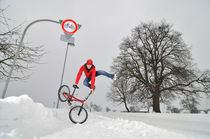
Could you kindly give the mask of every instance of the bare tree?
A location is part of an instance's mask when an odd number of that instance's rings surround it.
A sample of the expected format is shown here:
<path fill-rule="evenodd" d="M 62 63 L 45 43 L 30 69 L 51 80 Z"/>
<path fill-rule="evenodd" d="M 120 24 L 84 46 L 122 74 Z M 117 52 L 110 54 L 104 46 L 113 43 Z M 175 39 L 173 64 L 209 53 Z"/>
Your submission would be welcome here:
<path fill-rule="evenodd" d="M 108 107 L 106 107 L 106 112 L 110 112 L 112 110 Z"/>
<path fill-rule="evenodd" d="M 93 111 L 97 112 L 101 112 L 102 111 L 102 107 L 96 104 L 92 104 Z"/>
<path fill-rule="evenodd" d="M 111 102 L 118 103 L 119 105 L 123 103 L 128 113 L 129 111 L 130 113 L 130 110 L 128 106 L 128 104 L 133 104 L 137 101 L 136 96 L 134 93 L 136 91 L 135 84 L 131 82 L 135 82 L 127 76 L 126 75 L 122 76 L 119 74 L 118 80 L 113 82 L 112 84 L 111 91 L 111 92 L 107 94 L 107 99 L 111 101 Z"/>
<path fill-rule="evenodd" d="M 89 107 L 88 104 L 86 106 L 87 110 L 88 108 L 90 112 L 98 112 L 102 111 L 102 107 L 98 105 L 93 103 L 94 102 L 90 102 Z"/>
<path fill-rule="evenodd" d="M 5 17 L 4 14 L 5 9 L 0 9 L 0 27 L 1 25 L 0 32 L 0 80 L 3 80 L 8 77 L 8 74 L 10 69 L 12 65 L 13 59 L 14 58 L 21 35 L 21 30 L 22 24 L 18 26 L 11 28 L 10 27 L 8 22 L 11 22 L 12 20 Z M 18 55 L 17 61 L 15 65 L 13 74 L 11 78 L 16 79 L 26 79 L 28 76 L 24 73 L 27 71 L 31 69 L 31 64 L 33 63 L 37 63 L 40 57 L 44 54 L 42 48 L 43 47 L 30 47 L 26 45 L 28 44 L 23 44 L 21 47 L 19 57 Z"/>
<path fill-rule="evenodd" d="M 199 112 L 197 106 L 199 103 L 197 98 L 193 96 L 189 96 L 191 97 L 186 97 L 186 99 L 183 99 L 181 102 L 182 107 L 183 105 L 183 109 L 189 110 L 190 113 L 198 113 Z"/>
<path fill-rule="evenodd" d="M 191 56 L 190 49 L 183 41 L 180 33 L 172 29 L 172 25 L 168 24 L 164 21 L 160 23 L 143 23 L 133 29 L 131 35 L 123 40 L 120 46 L 120 55 L 114 59 L 113 67 L 120 75 L 129 77 L 129 79 L 136 80 L 135 87 L 138 93 L 138 96 L 142 99 L 152 99 L 153 105 L 153 111 L 160 112 L 160 102 L 164 103 L 171 100 L 178 96 L 198 96 L 199 93 L 209 93 L 210 81 L 209 71 L 201 72 L 195 67 Z"/>

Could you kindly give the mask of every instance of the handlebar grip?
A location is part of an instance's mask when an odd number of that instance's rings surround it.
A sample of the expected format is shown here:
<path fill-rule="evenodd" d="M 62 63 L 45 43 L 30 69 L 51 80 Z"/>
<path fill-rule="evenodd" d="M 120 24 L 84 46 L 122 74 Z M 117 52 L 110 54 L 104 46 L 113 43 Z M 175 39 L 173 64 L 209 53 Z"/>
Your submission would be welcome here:
<path fill-rule="evenodd" d="M 72 86 L 76 89 L 78 89 L 80 88 L 76 85 L 74 85 Z"/>

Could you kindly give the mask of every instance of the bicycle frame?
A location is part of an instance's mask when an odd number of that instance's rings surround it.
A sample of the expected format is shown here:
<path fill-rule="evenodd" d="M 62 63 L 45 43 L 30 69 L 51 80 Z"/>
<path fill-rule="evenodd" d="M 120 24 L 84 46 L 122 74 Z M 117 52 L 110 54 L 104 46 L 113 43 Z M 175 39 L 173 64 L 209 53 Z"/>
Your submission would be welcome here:
<path fill-rule="evenodd" d="M 84 104 L 86 100 L 81 100 L 73 96 L 68 94 L 69 93 L 63 92 L 63 95 L 66 99 L 67 100 L 71 102 L 73 101 L 77 101 L 83 104 Z"/>
<path fill-rule="evenodd" d="M 70 94 L 69 94 L 65 92 L 62 93 L 63 95 L 66 99 L 66 100 L 71 101 L 69 102 L 76 101 L 82 103 L 82 107 L 83 106 L 85 102 L 89 97 L 92 93 L 92 92 L 89 93 L 87 97 L 83 100 L 81 100 L 73 96 L 75 92 L 76 88 L 75 88 L 71 96 Z"/>

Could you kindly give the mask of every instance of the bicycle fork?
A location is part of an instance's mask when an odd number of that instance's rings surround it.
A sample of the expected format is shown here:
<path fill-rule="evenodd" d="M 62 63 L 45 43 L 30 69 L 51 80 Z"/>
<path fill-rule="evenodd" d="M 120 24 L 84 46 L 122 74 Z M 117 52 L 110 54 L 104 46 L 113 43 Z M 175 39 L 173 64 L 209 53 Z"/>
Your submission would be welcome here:
<path fill-rule="evenodd" d="M 84 104 L 82 104 L 82 106 L 81 106 L 79 111 L 78 114 L 79 117 Z"/>
<path fill-rule="evenodd" d="M 78 117 L 79 116 L 84 105 L 85 104 L 82 104 L 78 113 Z M 85 99 L 85 102 L 87 100 L 92 93 L 91 91 Z"/>

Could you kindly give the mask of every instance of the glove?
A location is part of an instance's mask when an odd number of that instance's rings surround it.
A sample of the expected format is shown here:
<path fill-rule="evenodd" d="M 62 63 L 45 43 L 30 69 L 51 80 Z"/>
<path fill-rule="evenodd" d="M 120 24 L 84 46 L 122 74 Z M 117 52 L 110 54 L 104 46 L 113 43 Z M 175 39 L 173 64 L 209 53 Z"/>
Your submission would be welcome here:
<path fill-rule="evenodd" d="M 95 93 L 95 89 L 91 89 L 91 92 L 94 93 Z"/>

